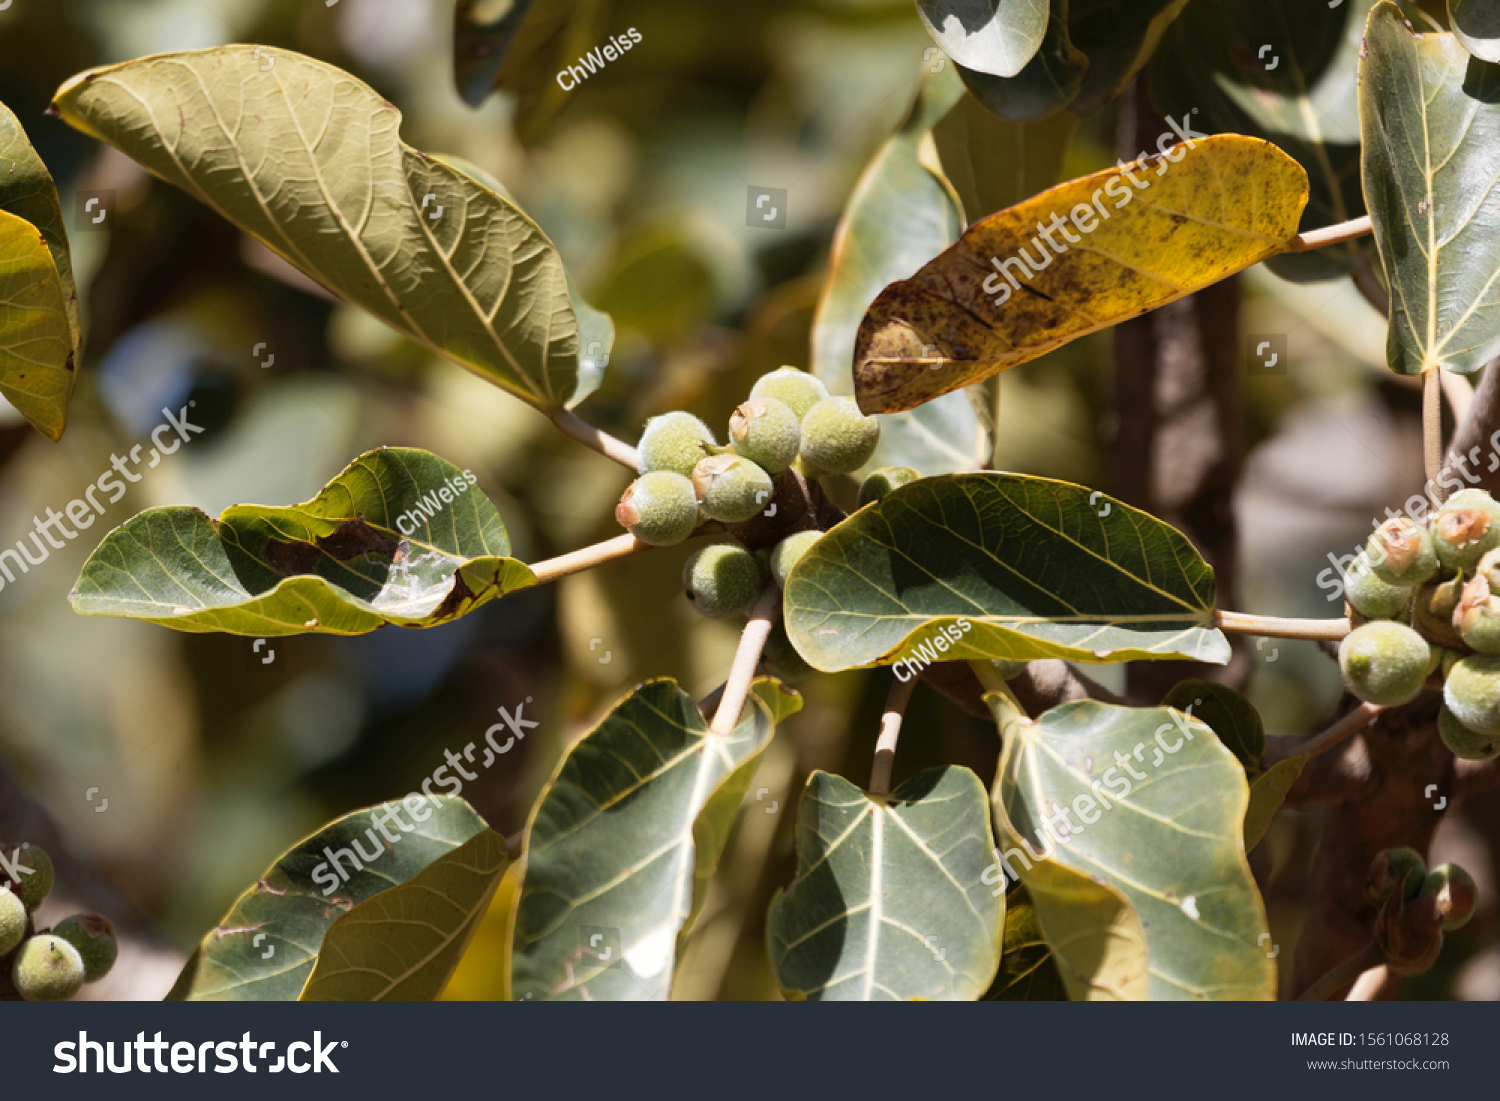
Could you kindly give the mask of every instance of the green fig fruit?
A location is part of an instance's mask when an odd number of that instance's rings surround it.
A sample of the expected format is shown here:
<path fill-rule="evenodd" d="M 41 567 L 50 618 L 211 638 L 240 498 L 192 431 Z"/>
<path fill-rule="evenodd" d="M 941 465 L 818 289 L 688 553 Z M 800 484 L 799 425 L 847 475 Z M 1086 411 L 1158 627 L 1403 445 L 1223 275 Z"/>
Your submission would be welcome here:
<path fill-rule="evenodd" d="M 818 470 L 833 473 L 851 473 L 868 463 L 875 453 L 880 434 L 880 423 L 876 417 L 863 414 L 852 398 L 830 397 L 818 402 L 803 417 L 801 427 L 801 454 L 804 460 Z"/>
<path fill-rule="evenodd" d="M 61 938 L 44 933 L 26 940 L 17 953 L 12 966 L 12 982 L 26 1001 L 64 1001 L 74 996 L 84 983 L 86 971 L 81 957 L 76 948 Z"/>
<path fill-rule="evenodd" d="M 1366 557 L 1362 553 L 1350 567 L 1345 577 L 1345 595 L 1353 610 L 1367 619 L 1396 619 L 1401 617 L 1409 606 L 1413 595 L 1410 589 L 1388 583 L 1375 573 Z"/>
<path fill-rule="evenodd" d="M 1404 896 L 1408 901 L 1415 898 L 1420 892 L 1426 873 L 1425 861 L 1420 854 L 1409 848 L 1393 848 L 1382 851 L 1374 858 L 1367 874 L 1365 893 L 1367 899 L 1374 905 L 1379 905 L 1389 897 L 1399 883 L 1404 883 Z"/>
<path fill-rule="evenodd" d="M 778 587 L 784 589 L 787 576 L 793 566 L 811 546 L 819 540 L 823 533 L 819 531 L 803 531 L 792 534 L 775 546 L 770 555 L 770 564 L 772 575 Z"/>
<path fill-rule="evenodd" d="M 758 465 L 741 456 L 730 454 L 719 454 L 702 459 L 693 470 L 692 481 L 696 496 L 706 517 L 726 523 L 741 523 L 749 520 L 767 508 L 775 490 L 770 476 Z"/>
<path fill-rule="evenodd" d="M 98 982 L 109 973 L 118 958 L 119 944 L 111 922 L 101 914 L 81 914 L 66 918 L 51 930 L 52 935 L 68 942 L 78 951 L 85 968 L 85 983 Z"/>
<path fill-rule="evenodd" d="M 1468 489 L 1456 494 L 1445 503 L 1431 520 L 1431 533 L 1434 548 L 1442 568 L 1447 572 L 1461 571 L 1467 576 L 1473 576 L 1481 559 L 1490 551 L 1500 547 L 1500 508 L 1490 495 L 1479 490 Z"/>
<path fill-rule="evenodd" d="M 1345 682 L 1350 692 L 1366 702 L 1382 706 L 1393 706 L 1408 702 L 1419 694 L 1427 678 L 1432 655 L 1431 645 L 1411 628 L 1389 621 L 1373 621 L 1353 630 L 1339 645 L 1339 659 Z"/>
<path fill-rule="evenodd" d="M 686 562 L 683 573 L 683 582 L 687 597 L 702 615 L 715 619 L 736 616 L 748 612 L 764 587 L 765 579 L 763 568 L 757 558 L 738 544 L 713 544 L 697 551 Z"/>
<path fill-rule="evenodd" d="M 0 957 L 8 955 L 25 939 L 28 925 L 28 913 L 22 900 L 8 887 L 0 887 Z"/>
<path fill-rule="evenodd" d="M 1473 879 L 1461 868 L 1453 864 L 1443 864 L 1432 869 L 1423 880 L 1421 894 L 1433 900 L 1445 931 L 1452 931 L 1465 925 L 1473 915 L 1477 899 L 1477 887 Z"/>
<path fill-rule="evenodd" d="M 1444 702 L 1455 717 L 1469 730 L 1490 736 L 1500 736 L 1500 655 L 1474 654 L 1457 661 L 1448 672 L 1444 686 Z"/>
<path fill-rule="evenodd" d="M 799 420 L 818 402 L 830 396 L 826 386 L 816 377 L 795 367 L 785 366 L 761 377 L 753 386 L 750 392 L 750 398 L 773 398 L 784 402 Z"/>
<path fill-rule="evenodd" d="M 27 843 L 19 845 L 0 844 L 0 851 L 7 853 L 10 865 L 16 868 L 20 882 L 11 881 L 4 871 L 0 869 L 0 886 L 10 883 L 11 887 L 30 911 L 34 912 L 49 895 L 54 884 L 54 871 L 52 862 L 46 852 L 38 846 Z"/>
<path fill-rule="evenodd" d="M 682 411 L 675 411 L 650 419 L 645 427 L 638 446 L 639 472 L 643 474 L 658 471 L 668 471 L 690 478 L 694 468 L 716 444 L 712 431 L 701 419 Z"/>
<path fill-rule="evenodd" d="M 1408 588 L 1429 581 L 1438 574 L 1439 564 L 1428 529 L 1401 515 L 1387 520 L 1380 525 L 1367 543 L 1365 554 L 1376 575 L 1389 584 Z"/>
<path fill-rule="evenodd" d="M 668 471 L 652 471 L 641 476 L 627 488 L 615 510 L 616 520 L 640 541 L 657 546 L 673 545 L 689 537 L 698 525 L 699 507 L 693 484 L 688 477 Z"/>
<path fill-rule="evenodd" d="M 1447 748 L 1458 758 L 1468 760 L 1488 760 L 1500 753 L 1500 735 L 1483 733 L 1470 729 L 1461 722 L 1445 704 L 1439 711 L 1438 728 L 1441 739 Z"/>
<path fill-rule="evenodd" d="M 857 500 L 857 507 L 861 507 L 880 499 L 893 490 L 920 479 L 921 475 L 910 467 L 898 466 L 881 468 L 868 476 L 861 485 Z"/>
<path fill-rule="evenodd" d="M 730 421 L 730 441 L 735 453 L 749 459 L 769 474 L 776 475 L 790 467 L 798 455 L 800 444 L 799 419 L 787 404 L 774 397 L 751 398 L 737 408 Z"/>

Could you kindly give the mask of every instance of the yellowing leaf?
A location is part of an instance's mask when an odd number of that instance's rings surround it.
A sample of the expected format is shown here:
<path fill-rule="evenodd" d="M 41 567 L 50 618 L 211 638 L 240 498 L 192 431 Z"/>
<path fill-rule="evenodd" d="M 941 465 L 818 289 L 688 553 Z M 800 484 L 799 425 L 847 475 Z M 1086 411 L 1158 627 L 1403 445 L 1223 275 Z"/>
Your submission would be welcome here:
<path fill-rule="evenodd" d="M 1302 167 L 1268 142 L 1233 134 L 1184 142 L 1161 155 L 1071 181 L 982 220 L 909 279 L 885 288 L 861 323 L 855 350 L 856 397 L 866 413 L 901 411 L 1033 359 L 1065 343 L 1179 299 L 1288 248 L 1308 197 L 1308 179 Z"/>
<path fill-rule="evenodd" d="M 67 404 L 75 380 L 74 353 L 66 293 L 44 238 L 35 226 L 16 216 L 0 210 L 0 391 L 39 431 L 54 441 L 61 437 L 66 422 Z"/>

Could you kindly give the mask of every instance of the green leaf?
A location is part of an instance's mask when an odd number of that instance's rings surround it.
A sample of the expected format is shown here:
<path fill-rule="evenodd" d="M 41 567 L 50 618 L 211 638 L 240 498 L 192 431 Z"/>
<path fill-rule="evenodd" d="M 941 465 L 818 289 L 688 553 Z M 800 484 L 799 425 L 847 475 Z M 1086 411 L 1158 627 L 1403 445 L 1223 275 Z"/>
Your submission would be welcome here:
<path fill-rule="evenodd" d="M 995 981 L 982 1000 L 989 1001 L 1060 1001 L 1069 998 L 1062 978 L 1042 930 L 1035 907 L 1023 887 L 1018 887 L 1006 897 L 1004 930 L 1001 962 Z"/>
<path fill-rule="evenodd" d="M 457 618 L 490 599 L 536 583 L 529 568 L 509 556 L 510 539 L 493 505 L 459 469 L 426 451 L 381 447 L 358 458 L 311 501 L 285 508 L 241 504 L 227 509 L 216 523 L 199 509 L 177 506 L 148 509 L 108 534 L 85 563 L 69 599 L 78 614 L 125 616 L 191 632 L 221 632 L 266 638 L 301 633 L 362 634 L 389 623 L 424 628 Z"/>
<path fill-rule="evenodd" d="M 1059 114 L 1035 123 L 1014 123 L 994 116 L 971 94 L 965 94 L 932 130 L 942 169 L 960 197 L 969 223 L 1019 203 L 1056 184 L 1062 174 L 1065 158 L 1078 122 L 1073 115 Z"/>
<path fill-rule="evenodd" d="M 1468 52 L 1484 62 L 1500 63 L 1500 5 L 1494 0 L 1448 0 L 1448 13 L 1452 31 Z"/>
<path fill-rule="evenodd" d="M 487 831 L 484 821 L 461 799 L 440 795 L 415 797 L 354 812 L 331 823 L 281 856 L 203 939 L 167 997 L 176 1000 L 296 1001 L 315 967 L 329 931 L 339 917 L 354 911 L 363 903 L 410 880 L 435 861 Z M 330 865 L 330 854 L 338 858 L 337 870 Z"/>
<path fill-rule="evenodd" d="M 441 856 L 409 880 L 369 898 L 335 920 L 325 934 L 316 965 L 299 1001 L 435 1001 L 450 979 L 491 900 L 508 864 L 505 838 L 486 829 L 456 849 Z"/>
<path fill-rule="evenodd" d="M 527 829 L 525 879 L 520 893 L 512 952 L 512 989 L 517 998 L 536 1000 L 665 1000 L 669 993 L 679 942 L 697 911 L 738 806 L 751 770 L 771 738 L 776 722 L 800 708 L 800 698 L 769 679 L 756 680 L 736 728 L 724 739 L 712 734 L 694 702 L 670 679 L 648 681 L 621 702 L 567 754 L 538 801 Z"/>
<path fill-rule="evenodd" d="M 50 173 L 35 151 L 16 117 L 5 104 L 0 103 L 0 209 L 27 221 L 39 231 L 48 248 L 61 285 L 66 306 L 72 346 L 75 354 L 82 348 L 76 285 L 71 265 L 71 255 L 58 193 Z"/>
<path fill-rule="evenodd" d="M 1162 699 L 1162 705 L 1184 712 L 1208 726 L 1240 762 L 1248 778 L 1253 779 L 1261 770 L 1261 762 L 1265 749 L 1264 724 L 1257 708 L 1242 694 L 1226 685 L 1199 679 L 1191 679 L 1179 683 Z"/>
<path fill-rule="evenodd" d="M 61 87 L 52 106 L 69 124 L 123 151 L 157 175 L 189 192 L 335 293 L 364 308 L 404 335 L 542 409 L 573 404 L 578 399 L 580 337 L 560 259 L 550 241 L 519 208 L 463 172 L 400 142 L 401 112 L 367 86 L 333 66 L 289 51 L 238 45 L 150 57 L 80 74 Z"/>
<path fill-rule="evenodd" d="M 887 797 L 871 796 L 840 777 L 816 770 L 809 779 L 798 806 L 798 866 L 794 884 L 773 898 L 766 928 L 772 964 L 784 995 L 794 1000 L 974 1000 L 987 990 L 999 966 L 1005 899 L 980 880 L 994 846 L 984 788 L 972 771 L 953 766 L 921 772 Z"/>
<path fill-rule="evenodd" d="M 1277 975 L 1258 938 L 1267 932 L 1265 911 L 1247 864 L 1242 827 L 1249 792 L 1239 763 L 1207 727 L 1169 708 L 1133 709 L 1082 700 L 1047 711 L 1039 720 L 1008 723 L 994 794 L 995 811 L 1007 844 L 1007 870 L 1017 873 L 1035 901 L 1047 941 L 1059 952 L 1077 933 L 1058 924 L 1068 907 L 1060 887 L 1107 887 L 1123 896 L 1139 919 L 1149 954 L 1150 999 L 1274 999 Z"/>
<path fill-rule="evenodd" d="M 1305 756 L 1297 756 L 1280 761 L 1254 779 L 1250 787 L 1249 801 L 1244 820 L 1244 843 L 1247 851 L 1254 849 L 1268 832 L 1275 814 L 1281 807 L 1309 759 Z"/>
<path fill-rule="evenodd" d="M 954 61 L 970 69 L 1000 77 L 1013 77 L 1022 71 L 1041 46 L 1047 29 L 1049 14 L 1048 0 L 917 0 L 918 14 L 932 37 Z"/>
<path fill-rule="evenodd" d="M 1163 34 L 1187 4 L 1187 0 L 1070 0 L 1068 19 L 1071 41 L 1088 59 L 1088 71 L 1078 95 L 1069 106 L 1071 111 L 1080 116 L 1092 115 L 1116 97 L 1152 56 Z"/>
<path fill-rule="evenodd" d="M 924 162 L 923 147 L 931 141 L 932 128 L 964 93 L 958 79 L 945 67 L 940 74 L 925 76 L 906 119 L 866 168 L 845 209 L 835 235 L 828 277 L 824 285 L 812 327 L 813 372 L 836 394 L 853 395 L 852 365 L 855 336 L 864 313 L 885 285 L 907 277 L 956 240 L 962 227 L 962 214 L 946 180 Z M 990 451 L 989 437 L 967 394 L 955 393 L 917 410 L 882 419 L 880 444 L 868 467 L 910 466 L 926 476 L 980 467 Z"/>
<path fill-rule="evenodd" d="M 883 290 L 864 318 L 857 336 L 854 373 L 857 400 L 866 413 L 902 411 L 1036 358 L 1061 345 L 1178 299 L 1290 248 L 1307 194 L 1307 176 L 1301 166 L 1266 142 L 1231 134 L 1184 142 L 1163 154 L 1065 183 L 971 225 L 959 240 L 912 276 Z"/>
<path fill-rule="evenodd" d="M 1500 353 L 1500 260 L 1492 246 L 1493 226 L 1500 221 L 1500 69 L 1473 60 L 1451 34 L 1412 35 L 1396 5 L 1384 0 L 1370 14 L 1360 68 L 1360 113 L 1364 146 L 1363 183 L 1392 300 L 1387 345 L 1388 365 L 1398 374 L 1415 375 L 1440 366 L 1464 374 L 1476 372 Z"/>
<path fill-rule="evenodd" d="M 1298 228 L 1300 233 L 1353 219 L 1366 213 L 1360 178 L 1360 136 L 1357 67 L 1365 16 L 1376 0 L 1349 0 L 1334 8 L 1301 0 L 1197 0 L 1167 31 L 1149 69 L 1151 97 L 1161 114 L 1199 132 L 1245 134 L 1269 140 L 1304 167 L 1311 191 Z M 1285 278 L 1301 281 L 1332 279 L 1345 274 L 1364 248 L 1373 259 L 1373 242 L 1363 238 L 1337 246 L 1270 258 L 1268 268 Z"/>
<path fill-rule="evenodd" d="M 67 407 L 75 379 L 75 357 L 66 294 L 43 235 L 34 225 L 14 215 L 0 210 L 0 392 L 39 431 L 53 441 L 60 439 L 66 424 Z"/>
<path fill-rule="evenodd" d="M 1020 72 L 1009 78 L 991 74 L 955 61 L 963 83 L 985 108 L 1002 118 L 1018 122 L 1035 121 L 1068 107 L 1082 89 L 1089 66 L 1088 58 L 1070 41 L 1065 0 L 1052 0 L 1044 37 L 1039 49 Z"/>
<path fill-rule="evenodd" d="M 1012 474 L 977 473 L 925 479 L 906 485 L 841 522 L 814 544 L 792 569 L 785 587 L 784 616 L 789 638 L 811 666 L 830 672 L 912 658 L 947 661 L 981 658 L 1027 660 L 1049 657 L 1092 663 L 1177 657 L 1222 663 L 1229 659 L 1229 644 L 1213 625 L 1214 583 L 1212 571 L 1181 533 L 1151 516 L 1076 485 Z"/>

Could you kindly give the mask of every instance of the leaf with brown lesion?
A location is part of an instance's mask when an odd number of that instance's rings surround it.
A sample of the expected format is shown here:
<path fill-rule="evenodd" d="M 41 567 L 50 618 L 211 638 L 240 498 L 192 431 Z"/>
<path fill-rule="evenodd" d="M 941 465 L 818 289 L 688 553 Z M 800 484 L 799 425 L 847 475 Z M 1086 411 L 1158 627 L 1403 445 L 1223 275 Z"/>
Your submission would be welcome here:
<path fill-rule="evenodd" d="M 1181 144 L 1160 155 L 1065 183 L 976 223 L 954 244 L 909 278 L 886 287 L 867 312 L 857 336 L 854 369 L 857 400 L 866 413 L 902 411 L 1036 358 L 1065 343 L 1193 293 L 1291 246 L 1309 189 L 1303 168 L 1268 142 L 1234 135 L 1221 135 Z M 1047 226 L 1056 247 L 1049 249 L 1037 225 Z"/>

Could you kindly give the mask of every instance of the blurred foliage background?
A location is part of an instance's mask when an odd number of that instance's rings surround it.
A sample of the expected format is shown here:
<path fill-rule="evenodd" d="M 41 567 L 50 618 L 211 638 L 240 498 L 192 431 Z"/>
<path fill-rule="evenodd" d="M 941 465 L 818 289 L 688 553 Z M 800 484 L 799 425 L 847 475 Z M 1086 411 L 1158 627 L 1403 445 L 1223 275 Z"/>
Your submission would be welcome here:
<path fill-rule="evenodd" d="M 720 430 L 757 375 L 784 363 L 807 366 L 810 324 L 839 213 L 862 169 L 908 108 L 933 49 L 908 0 L 767 0 L 753 5 L 684 0 L 585 0 L 605 35 L 638 28 L 642 43 L 565 95 L 541 65 L 521 139 L 510 94 L 471 110 L 454 88 L 452 0 L 17 0 L 0 15 L 0 98 L 15 111 L 58 182 L 74 248 L 87 338 L 71 425 L 61 444 L 49 444 L 8 410 L 0 436 L 0 543 L 13 543 L 47 507 L 60 508 L 186 401 L 208 431 L 145 475 L 104 518 L 110 526 L 151 505 L 283 504 L 308 499 L 360 452 L 381 444 L 424 447 L 473 472 L 505 518 L 520 558 L 536 561 L 619 533 L 611 513 L 628 473 L 562 437 L 539 414 L 328 297 L 195 201 L 43 113 L 58 84 L 79 70 L 152 53 L 251 41 L 303 52 L 350 70 L 400 107 L 409 144 L 467 158 L 496 175 L 553 239 L 588 298 L 613 315 L 619 334 L 603 388 L 579 411 L 629 441 L 650 414 L 686 407 Z M 89 531 L 0 592 L 0 758 L 59 825 L 68 847 L 117 892 L 153 966 L 122 969 L 92 995 L 160 997 L 189 949 L 284 848 L 340 813 L 405 793 L 521 701 L 541 728 L 462 792 L 498 831 L 515 834 L 564 747 L 640 679 L 670 675 L 701 697 L 723 680 L 738 628 L 697 618 L 679 594 L 684 547 L 638 556 L 537 592 L 521 592 L 442 629 L 275 640 L 269 665 L 246 638 L 178 634 L 132 621 L 75 617 L 66 593 L 106 527 Z M 1251 454 L 1236 503 L 1244 546 L 1243 585 L 1232 606 L 1295 617 L 1341 614 L 1317 577 L 1421 481 L 1419 397 L 1384 370 L 1384 324 L 1346 280 L 1294 286 L 1258 268 L 1245 276 L 1244 334 L 1286 334 L 1288 371 L 1244 378 Z M 807 703 L 769 750 L 678 978 L 681 997 L 775 997 L 763 946 L 765 905 L 793 870 L 792 806 L 811 768 L 868 776 L 887 677 L 861 673 L 803 681 Z M 1110 489 L 1110 337 L 1100 333 L 1005 375 L 999 453 L 1006 468 Z M 1425 996 L 1500 997 L 1492 864 L 1481 815 L 1447 819 L 1434 860 L 1457 859 L 1480 879 L 1482 913 L 1419 986 Z M 1322 725 L 1341 693 L 1335 664 L 1311 644 L 1279 642 L 1254 652 L 1250 691 L 1274 734 L 1306 733 Z M 923 689 L 909 711 L 894 780 L 939 763 L 960 762 L 990 780 L 998 746 L 994 730 Z M 1304 815 L 1284 814 L 1264 847 L 1273 928 L 1289 962 L 1316 828 Z M 509 889 L 503 887 L 448 996 L 501 998 Z M 1067 159 L 1070 177 L 1114 163 L 1111 109 L 1083 122 Z M 747 187 L 787 189 L 785 230 L 746 226 Z M 82 232 L 73 196 L 105 188 L 117 194 L 108 224 Z"/>

